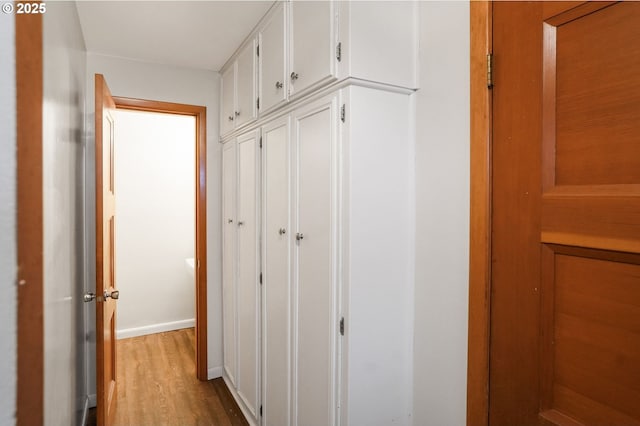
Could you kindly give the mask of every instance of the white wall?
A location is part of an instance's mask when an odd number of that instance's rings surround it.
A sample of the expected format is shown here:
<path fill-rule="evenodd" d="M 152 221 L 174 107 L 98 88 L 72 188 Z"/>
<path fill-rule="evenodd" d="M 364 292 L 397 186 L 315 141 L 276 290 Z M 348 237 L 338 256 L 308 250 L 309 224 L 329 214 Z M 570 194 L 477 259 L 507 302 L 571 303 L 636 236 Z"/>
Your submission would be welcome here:
<path fill-rule="evenodd" d="M 113 95 L 151 100 L 164 101 L 205 106 L 207 117 L 207 261 L 208 360 L 209 378 L 221 376 L 222 372 L 221 260 L 220 178 L 221 158 L 221 150 L 218 141 L 219 74 L 215 72 L 149 63 L 91 53 L 87 53 L 87 103 L 88 107 L 87 128 L 90 134 L 86 154 L 87 161 L 86 174 L 87 193 L 86 200 L 87 258 L 87 289 L 95 290 L 95 240 L 93 233 L 95 226 L 95 195 L 93 189 L 95 185 L 94 154 L 94 73 L 100 73 L 104 75 Z M 89 374 L 89 387 L 95 393 L 95 361 L 95 337 L 88 346 Z M 89 333 L 95 328 L 95 309 L 87 309 Z"/>
<path fill-rule="evenodd" d="M 84 268 L 83 263 L 84 246 L 83 223 L 83 177 L 84 173 L 83 126 L 86 68 L 83 38 L 74 2 L 55 2 L 47 4 L 47 13 L 43 15 L 44 94 L 43 105 L 43 204 L 44 246 L 44 342 L 45 346 L 44 375 L 44 410 L 45 424 L 58 425 L 76 423 L 81 401 L 76 401 L 76 389 L 82 385 L 81 374 L 77 376 L 78 353 L 81 343 L 81 322 L 78 317 L 81 313 Z"/>
<path fill-rule="evenodd" d="M 194 258 L 195 224 L 195 117 L 190 116 L 123 110 L 116 110 L 117 135 L 114 145 L 116 237 L 116 283 L 122 297 L 118 300 L 117 322 L 118 338 L 130 337 L 193 326 L 195 315 L 195 280 L 186 267 L 185 258 Z"/>
<path fill-rule="evenodd" d="M 420 90 L 415 94 L 417 104 L 416 123 L 416 261 L 414 367 L 414 426 L 442 425 L 453 426 L 466 424 L 466 395 L 467 353 L 469 208 L 469 2 L 420 2 Z"/>
<path fill-rule="evenodd" d="M 3 294 L 0 298 L 0 380 L 0 425 L 6 426 L 15 424 L 16 390 L 16 353 L 17 349 L 16 334 L 17 293 L 15 285 L 17 268 L 16 237 L 16 127 L 15 96 L 16 92 L 15 77 L 15 23 L 13 15 L 3 14 L 0 17 L 0 57 L 4 58 L 0 63 L 0 135 L 0 254 L 0 290 Z"/>

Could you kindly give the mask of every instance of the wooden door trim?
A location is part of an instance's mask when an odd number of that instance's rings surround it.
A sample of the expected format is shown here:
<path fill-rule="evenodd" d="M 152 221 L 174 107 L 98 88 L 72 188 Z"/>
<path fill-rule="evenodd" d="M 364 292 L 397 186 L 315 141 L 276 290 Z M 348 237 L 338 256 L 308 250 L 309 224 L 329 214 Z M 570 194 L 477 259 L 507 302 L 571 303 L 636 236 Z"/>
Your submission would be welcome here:
<path fill-rule="evenodd" d="M 195 256 L 199 263 L 196 267 L 197 282 L 195 291 L 196 295 L 196 374 L 198 379 L 204 381 L 208 380 L 207 343 L 207 279 L 206 216 L 206 107 L 176 103 L 164 102 L 113 96 L 117 109 L 121 109 L 185 115 L 195 117 L 196 123 L 196 232 Z"/>
<path fill-rule="evenodd" d="M 42 118 L 43 92 L 43 34 L 42 15 L 15 15 L 16 94 L 17 130 L 16 136 L 17 221 L 17 260 L 18 264 L 17 279 L 19 284 L 17 288 L 17 380 L 16 425 L 35 425 L 44 423 L 44 363 L 43 288 L 43 136 Z"/>
<path fill-rule="evenodd" d="M 489 409 L 489 367 L 491 272 L 491 137 L 492 126 L 491 119 L 492 96 L 487 77 L 487 55 L 492 52 L 492 1 L 471 1 L 470 6 L 470 241 L 469 286 L 468 348 L 467 393 L 467 426 L 487 426 Z"/>

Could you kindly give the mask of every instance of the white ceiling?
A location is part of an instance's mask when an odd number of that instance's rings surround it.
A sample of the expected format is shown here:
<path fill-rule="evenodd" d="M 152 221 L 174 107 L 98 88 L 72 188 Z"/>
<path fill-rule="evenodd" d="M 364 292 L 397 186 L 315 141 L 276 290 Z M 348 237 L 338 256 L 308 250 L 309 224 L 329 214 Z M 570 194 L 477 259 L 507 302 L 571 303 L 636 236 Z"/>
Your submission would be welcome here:
<path fill-rule="evenodd" d="M 272 1 L 237 1 L 77 1 L 77 8 L 85 40 L 87 51 L 157 63 L 167 64 L 218 71 L 253 28 L 271 5 Z"/>

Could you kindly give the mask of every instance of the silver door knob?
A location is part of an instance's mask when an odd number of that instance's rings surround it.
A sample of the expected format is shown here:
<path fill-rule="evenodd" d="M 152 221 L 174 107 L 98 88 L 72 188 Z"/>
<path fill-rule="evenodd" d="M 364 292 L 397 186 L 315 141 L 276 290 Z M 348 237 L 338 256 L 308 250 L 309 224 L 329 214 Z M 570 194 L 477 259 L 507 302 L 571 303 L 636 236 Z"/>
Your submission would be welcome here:
<path fill-rule="evenodd" d="M 238 224 L 238 226 L 243 226 L 244 224 L 244 222 L 243 221 L 239 221 Z"/>
<path fill-rule="evenodd" d="M 304 237 L 305 236 L 301 233 L 296 233 L 296 240 L 299 241 L 303 239 Z"/>
<path fill-rule="evenodd" d="M 92 292 L 86 292 L 83 296 L 83 301 L 86 303 L 93 301 L 95 298 L 96 300 L 96 294 Z"/>
<path fill-rule="evenodd" d="M 278 80 L 275 84 L 276 89 L 280 89 L 283 88 L 283 83 L 279 82 Z"/>
<path fill-rule="evenodd" d="M 233 222 L 233 219 L 228 219 L 227 223 L 228 222 L 230 224 L 234 223 Z"/>
<path fill-rule="evenodd" d="M 240 112 L 238 111 L 236 111 L 235 114 L 236 117 L 240 116 Z"/>
<path fill-rule="evenodd" d="M 115 300 L 119 299 L 119 292 L 118 290 L 114 290 L 110 292 L 108 291 L 104 291 L 104 298 L 105 300 L 110 297 Z"/>
<path fill-rule="evenodd" d="M 229 121 L 233 121 L 234 120 L 233 116 L 229 116 L 228 119 Z"/>
<path fill-rule="evenodd" d="M 285 228 L 280 228 L 279 230 L 279 234 L 282 235 L 284 235 L 286 232 Z"/>
<path fill-rule="evenodd" d="M 298 75 L 297 73 L 293 72 L 292 72 L 290 76 L 292 81 L 293 81 L 297 80 L 299 76 Z"/>

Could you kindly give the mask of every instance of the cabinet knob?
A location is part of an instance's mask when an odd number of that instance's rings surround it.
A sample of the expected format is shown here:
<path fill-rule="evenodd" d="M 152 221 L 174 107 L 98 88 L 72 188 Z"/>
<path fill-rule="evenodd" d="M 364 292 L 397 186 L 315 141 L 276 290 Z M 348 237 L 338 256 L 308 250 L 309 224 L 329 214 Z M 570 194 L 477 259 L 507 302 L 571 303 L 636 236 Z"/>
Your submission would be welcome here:
<path fill-rule="evenodd" d="M 228 219 L 227 223 L 228 222 L 230 224 L 234 223 L 233 222 L 233 219 Z"/>
<path fill-rule="evenodd" d="M 298 75 L 297 73 L 293 72 L 292 72 L 290 76 L 292 81 L 293 81 L 297 80 L 299 76 Z"/>
<path fill-rule="evenodd" d="M 299 241 L 303 239 L 304 237 L 305 236 L 301 233 L 296 233 L 296 240 Z"/>
<path fill-rule="evenodd" d="M 244 224 L 244 222 L 243 221 L 239 221 L 237 225 L 239 226 L 243 226 Z"/>
<path fill-rule="evenodd" d="M 236 111 L 235 114 L 236 117 L 240 116 L 240 112 L 238 111 Z"/>
<path fill-rule="evenodd" d="M 280 89 L 283 88 L 283 83 L 279 82 L 278 80 L 275 84 L 276 89 Z"/>
<path fill-rule="evenodd" d="M 285 228 L 280 228 L 279 230 L 279 234 L 282 235 L 284 235 L 286 232 Z"/>
<path fill-rule="evenodd" d="M 229 121 L 233 121 L 234 119 L 234 117 L 233 116 L 229 116 L 228 119 Z"/>

